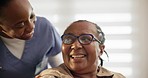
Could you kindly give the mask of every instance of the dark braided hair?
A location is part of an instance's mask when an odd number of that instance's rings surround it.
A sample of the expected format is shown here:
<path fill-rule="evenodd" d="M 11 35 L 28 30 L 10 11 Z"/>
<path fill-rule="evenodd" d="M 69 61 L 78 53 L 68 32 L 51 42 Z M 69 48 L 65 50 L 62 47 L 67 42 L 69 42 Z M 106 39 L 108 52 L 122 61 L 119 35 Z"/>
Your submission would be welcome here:
<path fill-rule="evenodd" d="M 97 32 L 99 35 L 98 34 L 99 39 L 101 42 L 101 44 L 104 44 L 105 42 L 105 35 L 102 30 L 97 24 L 93 23 L 96 27 L 97 31 Z M 103 61 L 104 61 L 100 56 L 100 61 L 101 61 L 100 65 L 103 66 Z M 104 51 L 108 58 L 109 58 L 109 57 L 106 51 L 104 49 Z"/>

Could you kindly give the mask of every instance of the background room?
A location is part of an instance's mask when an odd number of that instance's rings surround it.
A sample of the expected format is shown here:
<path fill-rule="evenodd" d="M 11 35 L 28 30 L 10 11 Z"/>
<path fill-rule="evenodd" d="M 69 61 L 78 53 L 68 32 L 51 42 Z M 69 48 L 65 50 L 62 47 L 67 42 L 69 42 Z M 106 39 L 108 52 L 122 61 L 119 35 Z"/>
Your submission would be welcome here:
<path fill-rule="evenodd" d="M 106 43 L 105 41 L 106 49 L 107 53 L 108 51 L 109 59 L 105 54 L 102 56 L 105 61 L 104 65 L 103 66 L 111 70 L 115 71 L 120 72 L 126 76 L 128 78 L 148 78 L 148 71 L 147 73 L 148 65 L 147 57 L 148 53 L 148 41 L 147 43 L 148 38 L 147 33 L 148 33 L 147 28 L 148 30 L 148 0 L 30 0 L 31 3 L 36 14 L 42 16 L 46 17 L 56 28 L 60 35 L 62 35 L 65 28 L 71 23 L 75 20 L 82 19 L 88 20 L 97 23 L 100 27 L 101 25 L 102 29 L 106 35 Z"/>

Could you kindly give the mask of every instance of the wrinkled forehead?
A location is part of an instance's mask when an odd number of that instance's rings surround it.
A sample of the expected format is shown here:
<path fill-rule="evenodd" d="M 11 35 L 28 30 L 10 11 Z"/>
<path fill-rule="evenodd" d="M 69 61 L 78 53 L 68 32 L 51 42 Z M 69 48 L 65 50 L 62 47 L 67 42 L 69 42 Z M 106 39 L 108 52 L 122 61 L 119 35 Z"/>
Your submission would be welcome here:
<path fill-rule="evenodd" d="M 65 31 L 64 34 L 70 33 L 73 34 L 80 34 L 78 35 L 83 34 L 94 34 L 95 36 L 96 32 L 96 26 L 94 24 L 87 22 L 74 22 L 76 23 L 72 23 Z"/>

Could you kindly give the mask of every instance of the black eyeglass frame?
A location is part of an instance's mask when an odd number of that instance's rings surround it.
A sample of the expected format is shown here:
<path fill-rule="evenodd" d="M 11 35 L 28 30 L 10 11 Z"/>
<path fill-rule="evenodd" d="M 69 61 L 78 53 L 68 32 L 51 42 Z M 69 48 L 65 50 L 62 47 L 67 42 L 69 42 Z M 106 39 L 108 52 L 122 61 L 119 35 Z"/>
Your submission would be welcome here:
<path fill-rule="evenodd" d="M 84 45 L 88 45 L 89 44 L 93 41 L 96 41 L 101 44 L 101 41 L 97 39 L 91 34 L 82 34 L 78 36 L 77 36 L 70 34 L 64 34 L 61 36 L 62 42 L 64 37 L 64 36 L 69 35 L 75 37 L 75 39 L 72 43 L 68 44 L 67 44 L 63 42 L 64 44 L 69 45 L 74 43 L 76 39 L 78 40 L 80 44 Z M 92 39 L 89 43 L 85 44 L 82 43 L 79 38 L 84 35 L 88 35 L 92 37 Z"/>

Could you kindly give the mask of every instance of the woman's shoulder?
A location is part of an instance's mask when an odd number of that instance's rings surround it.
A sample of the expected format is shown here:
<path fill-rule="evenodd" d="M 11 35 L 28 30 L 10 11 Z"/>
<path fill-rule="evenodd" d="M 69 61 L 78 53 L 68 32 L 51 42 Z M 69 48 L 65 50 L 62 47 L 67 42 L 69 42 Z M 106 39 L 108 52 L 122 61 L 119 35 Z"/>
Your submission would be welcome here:
<path fill-rule="evenodd" d="M 112 78 L 127 78 L 125 76 L 120 73 L 112 71 L 109 70 L 103 67 L 99 66 L 99 71 L 97 75 L 102 76 L 112 76 Z"/>

